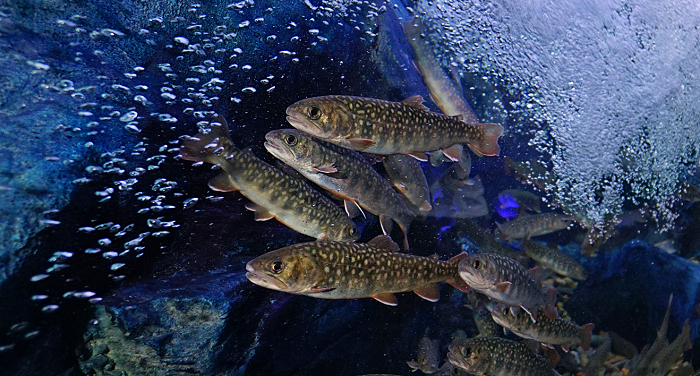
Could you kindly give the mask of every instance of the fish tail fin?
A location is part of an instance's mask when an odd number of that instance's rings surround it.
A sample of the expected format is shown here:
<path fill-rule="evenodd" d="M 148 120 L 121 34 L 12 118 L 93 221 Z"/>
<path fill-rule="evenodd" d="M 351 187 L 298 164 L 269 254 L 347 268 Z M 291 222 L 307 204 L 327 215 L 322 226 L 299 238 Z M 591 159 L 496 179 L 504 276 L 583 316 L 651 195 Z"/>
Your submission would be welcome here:
<path fill-rule="evenodd" d="M 474 125 L 483 129 L 483 137 L 479 140 L 473 140 L 467 144 L 474 153 L 480 156 L 497 156 L 500 152 L 500 148 L 498 144 L 498 139 L 504 134 L 504 128 L 498 124 L 487 124 L 480 124 Z"/>
<path fill-rule="evenodd" d="M 547 317 L 554 320 L 557 316 L 556 300 L 557 290 L 553 287 L 548 287 L 545 292 L 546 292 L 546 299 L 544 307 L 544 312 Z"/>
<path fill-rule="evenodd" d="M 208 132 L 199 132 L 195 137 L 186 136 L 180 149 L 180 156 L 184 159 L 190 161 L 203 161 L 214 164 L 218 163 L 222 155 L 225 156 L 232 154 L 236 149 L 230 137 L 227 123 L 223 117 L 219 115 L 214 122 L 212 122 Z"/>
<path fill-rule="evenodd" d="M 444 281 L 449 284 L 455 288 L 463 292 L 470 292 L 471 288 L 459 275 L 457 271 L 454 276 Z M 455 270 L 458 270 L 458 265 L 461 260 L 465 259 L 469 255 L 465 252 L 463 252 L 447 260 L 448 263 L 454 264 Z"/>
<path fill-rule="evenodd" d="M 590 349 L 590 345 L 592 333 L 593 328 L 594 330 L 594 325 L 593 323 L 590 323 L 583 325 L 580 327 L 581 331 L 581 340 L 580 344 L 581 348 L 585 351 L 587 351 Z"/>

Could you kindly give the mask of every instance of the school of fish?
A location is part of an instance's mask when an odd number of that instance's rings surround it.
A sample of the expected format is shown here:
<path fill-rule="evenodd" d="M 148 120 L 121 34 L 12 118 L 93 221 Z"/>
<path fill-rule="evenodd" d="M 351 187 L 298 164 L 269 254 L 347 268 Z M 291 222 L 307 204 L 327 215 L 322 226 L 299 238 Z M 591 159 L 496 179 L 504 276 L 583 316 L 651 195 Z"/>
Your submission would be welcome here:
<path fill-rule="evenodd" d="M 594 324 L 579 325 L 560 315 L 556 307 L 557 289 L 543 286 L 542 270 L 551 270 L 574 284 L 587 278 L 586 270 L 576 258 L 531 239 L 571 228 L 576 216 L 554 211 L 542 212 L 542 198 L 533 192 L 510 188 L 498 194 L 495 211 L 508 222 L 496 223 L 492 232 L 468 218 L 489 215 L 480 177 L 470 178 L 471 152 L 479 157 L 500 155 L 499 139 L 505 131 L 501 125 L 480 123 L 461 93 L 459 82 L 445 73 L 421 37 L 422 25 L 418 20 L 404 23 L 404 30 L 415 55 L 414 62 L 441 113 L 429 111 L 418 94 L 400 101 L 342 95 L 329 95 L 302 99 L 288 106 L 285 118 L 294 129 L 272 130 L 265 137 L 264 148 L 286 166 L 279 170 L 246 150 L 237 148 L 231 139 L 226 121 L 221 115 L 195 136 L 183 137 L 180 155 L 184 161 L 211 163 L 222 172 L 208 182 L 212 190 L 223 192 L 239 191 L 252 202 L 245 207 L 254 212 L 257 222 L 274 218 L 291 229 L 315 239 L 273 250 L 251 260 L 245 265 L 247 280 L 264 288 L 320 299 L 349 299 L 372 298 L 391 307 L 399 304 L 395 294 L 411 291 L 431 303 L 441 298 L 438 284 L 445 282 L 463 292 L 480 333 L 476 337 L 456 336 L 445 352 L 438 342 L 425 335 L 419 340 L 416 359 L 406 362 L 410 369 L 428 374 L 469 374 L 511 376 L 560 375 L 555 369 L 559 357 L 547 360 L 538 353 L 553 354 L 553 350 L 537 350 L 539 344 L 560 346 L 565 351 L 589 352 Z M 449 260 L 403 253 L 390 236 L 395 221 L 403 234 L 403 250 L 409 250 L 409 231 L 415 218 L 426 216 L 460 218 L 456 225 L 481 251 L 453 255 Z M 667 372 L 688 347 L 687 324 L 678 340 L 671 344 L 661 342 L 643 357 L 629 363 L 634 376 L 653 363 Z M 542 189 L 550 176 L 506 157 L 504 164 L 506 170 Z M 353 219 L 366 211 L 379 218 L 381 233 L 365 243 L 354 243 L 362 237 Z M 434 167 L 446 161 L 456 162 L 430 184 L 420 164 L 429 160 Z M 499 336 L 498 325 L 524 339 L 516 341 Z M 600 346 L 591 356 L 590 369 L 598 369 L 592 360 L 607 354 Z M 469 195 L 480 204 L 473 207 L 464 203 Z M 304 178 L 328 192 L 328 196 L 305 182 Z M 541 265 L 528 271 L 527 263 Z M 448 201 L 438 202 L 436 198 L 450 196 Z"/>

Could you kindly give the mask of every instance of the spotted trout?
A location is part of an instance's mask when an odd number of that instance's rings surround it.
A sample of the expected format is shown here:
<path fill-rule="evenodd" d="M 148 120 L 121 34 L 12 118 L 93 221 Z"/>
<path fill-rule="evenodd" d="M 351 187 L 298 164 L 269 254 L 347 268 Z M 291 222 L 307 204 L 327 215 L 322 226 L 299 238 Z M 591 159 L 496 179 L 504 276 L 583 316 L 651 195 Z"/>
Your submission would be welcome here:
<path fill-rule="evenodd" d="M 531 240 L 527 240 L 522 242 L 521 246 L 527 255 L 539 264 L 552 270 L 560 275 L 578 280 L 585 280 L 587 277 L 587 272 L 579 262 L 563 253 L 557 247 L 551 247 Z"/>
<path fill-rule="evenodd" d="M 459 263 L 459 273 L 463 280 L 471 287 L 495 300 L 511 307 L 519 307 L 525 310 L 531 317 L 533 322 L 537 320 L 537 307 L 543 306 L 548 317 L 553 319 L 556 315 L 555 299 L 557 290 L 550 288 L 545 292 L 541 286 L 520 263 L 511 258 L 491 253 L 469 255 Z"/>
<path fill-rule="evenodd" d="M 404 233 L 404 249 L 408 249 L 407 232 L 415 215 L 406 205 L 402 196 L 393 189 L 386 180 L 373 169 L 366 159 L 356 152 L 314 138 L 309 135 L 295 129 L 284 129 L 267 132 L 265 146 L 271 154 L 298 171 L 307 178 L 332 193 L 344 199 L 348 212 L 357 205 L 378 216 L 384 235 L 390 235 L 392 220 L 396 222 Z"/>
<path fill-rule="evenodd" d="M 572 217 L 555 213 L 544 213 L 542 214 L 537 214 L 521 216 L 510 221 L 500 224 L 497 223 L 497 232 L 503 240 L 527 239 L 537 236 L 544 235 L 565 229 L 575 220 Z"/>
<path fill-rule="evenodd" d="M 426 334 L 419 340 L 418 347 L 418 352 L 416 356 L 416 360 L 414 360 L 407 362 L 408 366 L 412 369 L 412 372 L 418 370 L 426 374 L 432 374 L 438 371 L 440 358 L 439 351 L 440 349 L 439 340 L 431 340 Z"/>
<path fill-rule="evenodd" d="M 527 313 L 523 311 L 518 312 L 514 314 L 507 306 L 502 305 L 498 305 L 492 308 L 491 313 L 495 322 L 519 336 L 525 338 L 552 345 L 560 345 L 567 348 L 572 345 L 580 345 L 586 352 L 590 348 L 591 334 L 594 327 L 592 323 L 586 324 L 580 327 L 574 323 L 563 318 L 557 317 L 550 319 L 545 315 L 541 315 L 537 322 L 533 322 Z"/>
<path fill-rule="evenodd" d="M 252 282 L 265 288 L 323 299 L 350 299 L 371 297 L 385 304 L 394 306 L 398 304 L 394 293 L 412 291 L 424 299 L 434 302 L 439 299 L 438 282 L 446 282 L 463 291 L 469 290 L 459 276 L 457 270 L 458 262 L 467 255 L 462 253 L 446 261 L 400 253 L 398 246 L 388 236 L 380 235 L 365 244 L 342 242 L 320 241 L 296 244 L 272 251 L 250 261 L 246 266 L 246 277 Z"/>
<path fill-rule="evenodd" d="M 191 161 L 204 161 L 220 166 L 223 171 L 209 182 L 209 188 L 222 192 L 238 191 L 253 202 L 245 207 L 255 212 L 255 220 L 259 221 L 274 218 L 296 231 L 320 240 L 353 241 L 359 239 L 359 232 L 354 222 L 332 201 L 302 181 L 291 177 L 256 157 L 252 152 L 235 147 L 229 135 L 228 127 L 224 119 L 219 117 L 216 121 L 220 126 L 212 126 L 208 133 L 200 133 L 195 137 L 186 137 L 180 151 L 181 158 Z"/>
<path fill-rule="evenodd" d="M 411 154 L 426 160 L 425 152 L 441 150 L 454 161 L 461 157 L 461 145 L 450 149 L 453 145 L 466 143 L 477 155 L 496 156 L 500 151 L 498 140 L 503 134 L 503 127 L 496 124 L 470 124 L 461 120 L 461 116 L 453 117 L 431 112 L 423 104 L 423 98 L 418 94 L 399 102 L 395 102 L 370 98 L 347 96 L 325 96 L 308 98 L 297 102 L 286 108 L 287 120 L 294 127 L 317 137 L 350 149 L 383 155 L 390 154 Z"/>
<path fill-rule="evenodd" d="M 417 208 L 417 212 L 424 214 L 430 211 L 432 208 L 430 196 L 430 189 L 425 175 L 419 163 L 416 159 L 406 155 L 395 154 L 384 157 L 383 164 L 386 171 L 394 188 L 407 198 L 411 205 Z"/>
<path fill-rule="evenodd" d="M 492 376 L 552 376 L 559 375 L 549 364 L 545 359 L 537 355 L 521 343 L 506 339 L 495 337 L 477 337 L 464 340 L 450 346 L 448 356 L 450 362 L 472 374 Z"/>

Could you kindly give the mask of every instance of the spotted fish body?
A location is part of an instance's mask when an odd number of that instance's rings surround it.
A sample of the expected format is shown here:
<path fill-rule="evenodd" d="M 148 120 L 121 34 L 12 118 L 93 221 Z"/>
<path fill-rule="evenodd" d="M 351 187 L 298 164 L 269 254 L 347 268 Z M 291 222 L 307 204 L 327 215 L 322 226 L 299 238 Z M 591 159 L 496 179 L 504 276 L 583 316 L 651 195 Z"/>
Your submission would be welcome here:
<path fill-rule="evenodd" d="M 292 129 L 270 131 L 266 136 L 265 148 L 273 155 L 302 174 L 310 180 L 332 193 L 346 199 L 346 208 L 351 208 L 358 204 L 371 213 L 379 216 L 384 234 L 389 234 L 392 219 L 400 226 L 404 234 L 404 248 L 408 250 L 407 232 L 415 215 L 406 205 L 402 196 L 395 191 L 384 178 L 373 169 L 366 159 L 356 152 L 314 138 L 300 131 Z"/>
<path fill-rule="evenodd" d="M 498 231 L 503 238 L 507 240 L 524 239 L 537 236 L 544 235 L 561 230 L 566 229 L 573 221 L 573 217 L 555 213 L 546 213 L 542 214 L 537 214 L 522 216 L 502 224 L 498 224 Z"/>
<path fill-rule="evenodd" d="M 463 290 L 468 289 L 457 273 L 457 264 L 464 254 L 456 256 L 447 261 L 440 261 L 433 258 L 416 256 L 398 252 L 398 247 L 388 236 L 381 235 L 365 244 L 323 241 L 302 243 L 282 248 L 265 254 L 249 262 L 246 267 L 248 272 L 246 276 L 250 281 L 263 287 L 285 292 L 326 299 L 350 299 L 371 297 L 387 305 L 397 305 L 397 300 L 393 294 L 399 292 L 413 291 L 423 298 L 432 301 L 437 301 L 439 297 L 438 282 L 447 282 Z"/>
<path fill-rule="evenodd" d="M 580 327 L 568 320 L 558 317 L 550 319 L 544 315 L 540 315 L 537 322 L 533 322 L 528 314 L 523 311 L 518 312 L 514 314 L 508 307 L 500 305 L 493 308 L 491 312 L 493 319 L 500 325 L 521 337 L 552 345 L 560 345 L 564 346 L 579 345 L 586 351 L 589 349 L 591 334 L 594 325 L 590 323 Z"/>
<path fill-rule="evenodd" d="M 259 159 L 250 151 L 236 148 L 229 137 L 228 128 L 222 118 L 216 120 L 222 125 L 214 128 L 206 134 L 201 133 L 186 140 L 179 152 L 183 159 L 193 161 L 204 161 L 221 166 L 223 172 L 208 183 L 211 189 L 218 191 L 239 191 L 255 204 L 246 206 L 255 212 L 256 220 L 266 220 L 273 217 L 294 230 L 314 238 L 341 241 L 353 241 L 359 239 L 359 231 L 354 223 L 343 210 L 329 199 L 303 182 L 287 175 Z"/>
<path fill-rule="evenodd" d="M 541 265 L 548 268 L 561 275 L 579 280 L 585 280 L 587 277 L 587 273 L 581 264 L 577 261 L 555 248 L 547 246 L 543 244 L 529 240 L 523 241 L 522 246 L 527 256 L 531 258 Z"/>
<path fill-rule="evenodd" d="M 535 354 L 521 343 L 497 337 L 477 337 L 464 340 L 450 346 L 448 356 L 450 362 L 472 374 L 492 376 L 552 376 L 559 375 L 549 365 L 545 359 Z"/>
<path fill-rule="evenodd" d="M 469 286 L 495 300 L 511 307 L 520 307 L 527 311 L 536 322 L 537 312 L 536 307 L 543 306 L 548 317 L 552 318 L 556 317 L 556 309 L 553 303 L 557 292 L 553 289 L 548 289 L 546 294 L 541 286 L 525 268 L 515 260 L 508 257 L 490 253 L 470 255 L 459 263 L 459 273 L 462 278 Z"/>
<path fill-rule="evenodd" d="M 393 186 L 416 208 L 418 213 L 428 213 L 432 208 L 430 196 L 430 190 L 427 180 L 419 162 L 414 158 L 410 156 L 398 154 L 394 154 L 384 157 L 383 164 Z"/>
<path fill-rule="evenodd" d="M 417 95 L 400 102 L 394 102 L 370 98 L 347 96 L 326 96 L 309 98 L 296 102 L 287 108 L 287 120 L 294 127 L 317 137 L 350 149 L 384 155 L 418 153 L 446 149 L 453 145 L 465 143 L 474 151 L 480 155 L 498 155 L 500 151 L 498 140 L 503 133 L 503 127 L 495 124 L 469 124 L 458 118 L 431 112 L 422 104 L 423 98 Z M 455 157 L 459 158 L 459 151 L 455 151 Z"/>

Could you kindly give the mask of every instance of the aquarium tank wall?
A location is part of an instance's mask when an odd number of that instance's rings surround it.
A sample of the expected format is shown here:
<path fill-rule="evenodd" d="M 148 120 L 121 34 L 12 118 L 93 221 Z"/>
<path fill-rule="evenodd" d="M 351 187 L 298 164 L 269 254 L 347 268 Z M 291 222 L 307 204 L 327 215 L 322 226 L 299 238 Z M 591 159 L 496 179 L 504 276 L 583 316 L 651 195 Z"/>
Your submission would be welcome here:
<path fill-rule="evenodd" d="M 696 1 L 411 0 L 181 1 L 5 0 L 0 7 L 0 375 L 411 375 L 693 375 L 700 367 L 700 205 L 700 59 L 700 7 Z"/>

